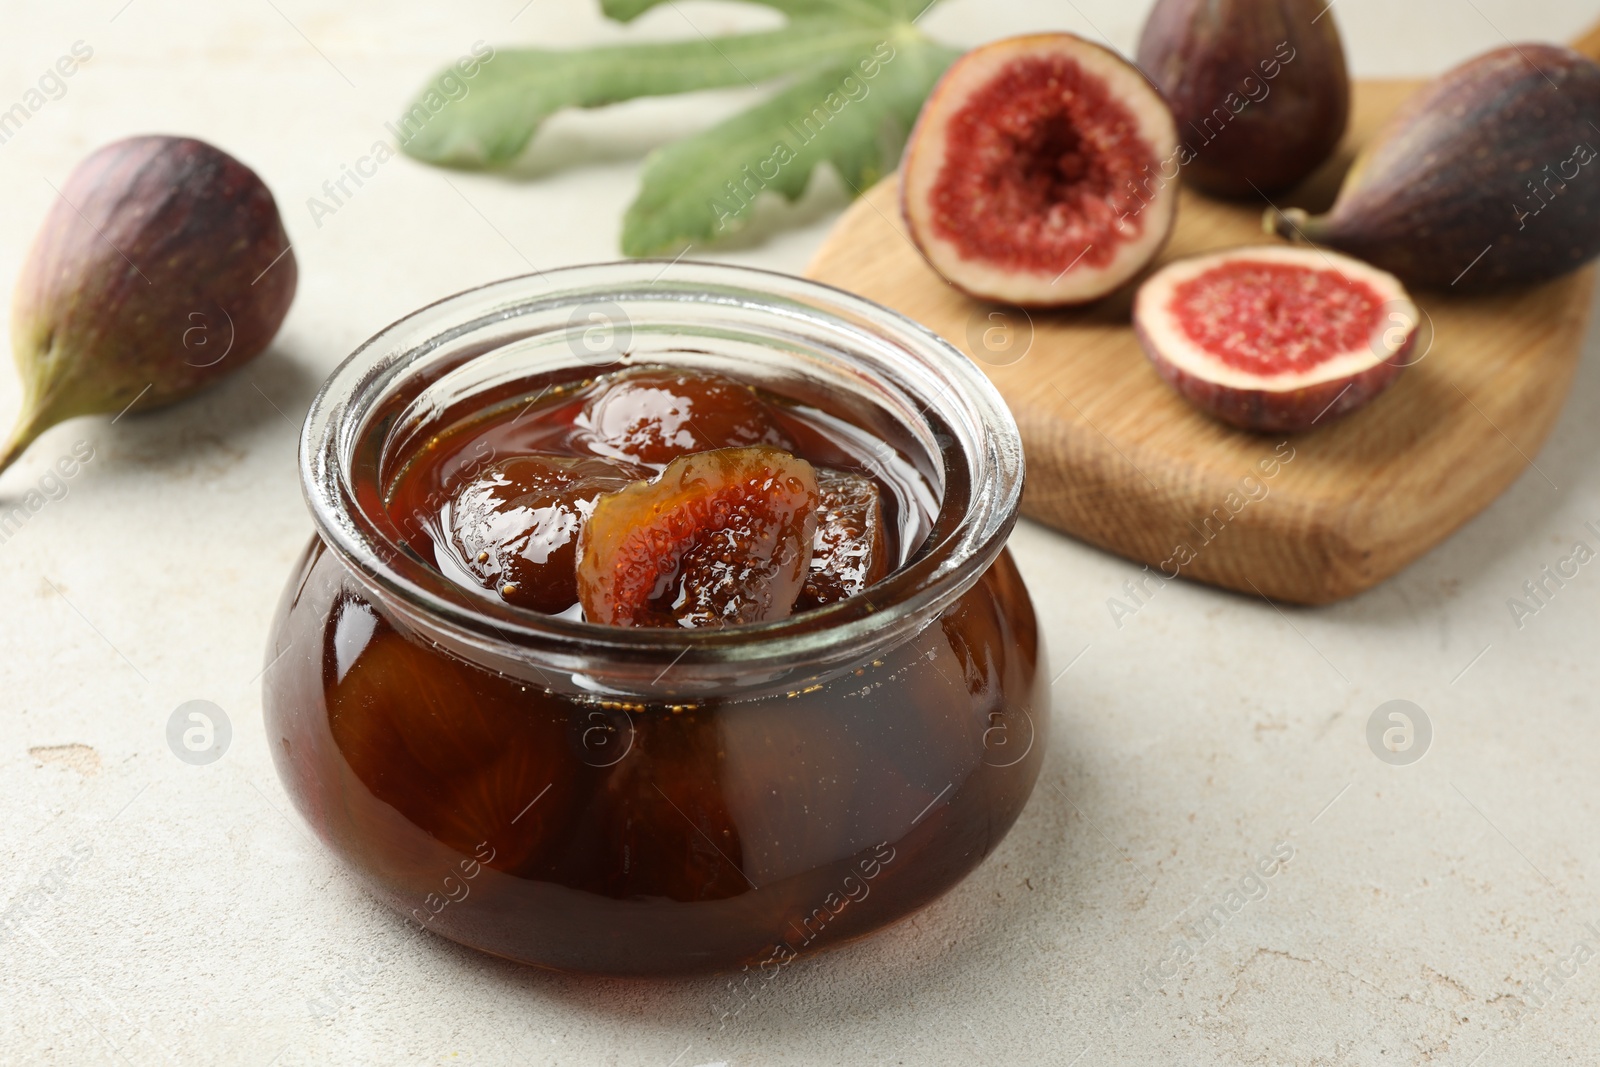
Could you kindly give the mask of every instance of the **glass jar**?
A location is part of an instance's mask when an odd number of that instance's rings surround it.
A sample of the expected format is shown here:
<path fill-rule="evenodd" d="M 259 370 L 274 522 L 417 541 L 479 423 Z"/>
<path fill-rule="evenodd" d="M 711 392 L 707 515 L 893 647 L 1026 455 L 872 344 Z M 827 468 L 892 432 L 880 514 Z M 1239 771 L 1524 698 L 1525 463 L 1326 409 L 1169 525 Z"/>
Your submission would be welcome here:
<path fill-rule="evenodd" d="M 267 734 L 285 790 L 322 839 L 383 901 L 431 930 L 491 954 L 572 973 L 643 975 L 781 967 L 801 955 L 862 936 L 908 915 L 955 885 L 996 846 L 1023 808 L 1040 770 L 1049 722 L 1048 686 L 1032 603 L 1004 546 L 1017 515 L 1024 467 L 1017 427 L 996 391 L 968 359 L 921 326 L 864 299 L 790 276 L 716 265 L 633 263 L 573 268 L 501 281 L 428 306 L 380 332 L 336 369 L 313 403 L 301 439 L 302 484 L 318 532 L 289 580 L 273 625 L 263 685 Z M 383 500 L 405 451 L 460 413 L 534 394 L 539 384 L 632 363 L 694 364 L 844 414 L 926 477 L 924 537 L 895 572 L 863 595 L 777 622 L 718 630 L 608 628 L 469 596 L 403 545 Z"/>

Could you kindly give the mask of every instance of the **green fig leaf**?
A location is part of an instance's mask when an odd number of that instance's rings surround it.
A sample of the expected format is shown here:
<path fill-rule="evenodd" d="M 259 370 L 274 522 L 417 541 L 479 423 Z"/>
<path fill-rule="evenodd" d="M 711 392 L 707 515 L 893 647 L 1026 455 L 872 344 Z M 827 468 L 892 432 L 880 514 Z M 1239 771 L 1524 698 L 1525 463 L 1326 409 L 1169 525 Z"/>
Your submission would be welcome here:
<path fill-rule="evenodd" d="M 501 49 L 445 69 L 426 86 L 393 129 L 407 155 L 437 165 L 483 169 L 507 165 L 523 153 L 545 119 L 565 108 L 593 108 L 644 97 L 786 80 L 776 95 L 750 110 L 650 157 L 642 189 L 624 219 L 624 252 L 638 256 L 718 238 L 747 224 L 753 192 L 769 188 L 792 201 L 799 198 L 819 163 L 830 163 L 856 192 L 894 167 L 917 112 L 938 76 L 960 52 L 924 37 L 912 23 L 938 0 L 750 0 L 783 13 L 789 21 L 780 29 L 712 38 L 700 32 L 678 41 L 572 50 Z M 626 23 L 668 0 L 599 0 L 605 16 Z M 745 168 L 770 169 L 779 144 L 786 158 L 768 178 L 757 177 Z"/>
<path fill-rule="evenodd" d="M 757 83 L 833 61 L 842 52 L 869 49 L 884 36 L 880 29 L 815 20 L 795 21 L 781 30 L 715 39 L 702 38 L 670 43 L 611 46 L 566 52 L 539 50 L 499 50 L 468 80 L 453 66 L 436 75 L 399 121 L 403 151 L 424 162 L 466 168 L 507 165 L 522 153 L 546 117 L 565 108 L 593 108 L 637 98 Z"/>
<path fill-rule="evenodd" d="M 657 151 L 646 163 L 640 194 L 625 214 L 622 244 L 626 256 L 654 256 L 729 236 L 748 223 L 757 192 L 772 191 L 793 202 L 803 194 L 817 165 L 829 162 L 855 194 L 865 190 L 897 165 L 906 137 L 931 86 L 960 52 L 918 37 L 881 41 L 854 61 L 839 64 L 802 79 L 768 100 L 703 132 Z"/>
<path fill-rule="evenodd" d="M 938 0 L 751 0 L 751 2 L 775 9 L 793 18 L 817 16 L 881 25 L 896 22 L 910 22 Z M 602 11 L 608 18 L 625 23 L 635 19 L 647 11 L 675 0 L 601 0 Z"/>

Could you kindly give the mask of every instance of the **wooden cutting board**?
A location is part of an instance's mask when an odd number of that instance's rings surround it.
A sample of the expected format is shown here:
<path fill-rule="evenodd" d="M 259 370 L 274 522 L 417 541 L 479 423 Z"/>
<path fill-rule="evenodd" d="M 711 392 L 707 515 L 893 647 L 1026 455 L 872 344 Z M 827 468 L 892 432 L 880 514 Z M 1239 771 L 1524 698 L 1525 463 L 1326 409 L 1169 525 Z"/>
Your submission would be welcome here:
<path fill-rule="evenodd" d="M 1432 293 L 1413 294 L 1434 325 L 1432 349 L 1375 402 L 1345 419 L 1303 434 L 1268 437 L 1232 429 L 1196 411 L 1160 380 L 1137 344 L 1129 322 L 1133 286 L 1085 309 L 1028 312 L 972 300 L 951 288 L 929 268 L 904 233 L 893 176 L 874 187 L 846 211 L 808 269 L 809 276 L 865 296 L 922 322 L 976 359 L 1015 412 L 1029 463 L 1023 514 L 1137 562 L 1246 593 L 1312 605 L 1360 593 L 1403 568 L 1476 514 L 1522 474 L 1541 479 L 1534 459 L 1561 411 L 1579 356 L 1593 289 L 1592 267 L 1519 295 L 1464 297 Z M 1174 234 L 1158 263 L 1215 249 L 1268 242 L 1260 227 L 1264 203 L 1227 204 L 1184 190 Z M 1355 151 L 1419 82 L 1358 82 L 1349 134 L 1336 159 L 1280 204 L 1325 209 Z"/>

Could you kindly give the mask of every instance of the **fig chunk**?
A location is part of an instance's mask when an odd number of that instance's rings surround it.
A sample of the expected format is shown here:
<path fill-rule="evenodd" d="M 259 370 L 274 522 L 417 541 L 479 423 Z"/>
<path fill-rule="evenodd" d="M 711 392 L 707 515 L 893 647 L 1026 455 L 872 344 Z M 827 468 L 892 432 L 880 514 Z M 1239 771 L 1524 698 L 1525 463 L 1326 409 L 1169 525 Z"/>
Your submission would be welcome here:
<path fill-rule="evenodd" d="M 750 387 L 719 375 L 687 368 L 641 367 L 610 375 L 578 419 L 589 447 L 598 453 L 659 468 L 682 455 L 721 448 L 766 444 L 791 450 L 793 446 L 773 422 L 768 406 Z"/>
<path fill-rule="evenodd" d="M 880 490 L 871 479 L 847 472 L 819 469 L 816 473 L 821 498 L 810 571 L 795 608 L 805 610 L 835 603 L 860 593 L 883 578 L 888 570 Z"/>
<path fill-rule="evenodd" d="M 599 498 L 579 537 L 577 577 L 579 599 L 587 621 L 609 625 L 714 628 L 784 619 L 791 613 L 809 570 L 821 496 L 812 465 L 771 445 L 711 450 L 674 459 L 654 480 L 637 482 Z"/>
<path fill-rule="evenodd" d="M 599 497 L 646 476 L 643 469 L 603 459 L 530 453 L 496 463 L 458 491 L 444 517 L 449 545 L 442 546 L 477 583 L 498 593 L 507 603 L 553 615 L 577 604 L 576 549 L 579 532 Z"/>

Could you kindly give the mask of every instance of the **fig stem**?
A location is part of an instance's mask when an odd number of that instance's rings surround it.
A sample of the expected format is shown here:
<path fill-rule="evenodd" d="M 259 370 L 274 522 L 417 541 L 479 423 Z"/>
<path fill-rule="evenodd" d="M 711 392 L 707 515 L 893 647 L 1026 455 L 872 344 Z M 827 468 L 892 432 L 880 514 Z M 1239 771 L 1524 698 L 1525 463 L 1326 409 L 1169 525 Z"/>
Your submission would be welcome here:
<path fill-rule="evenodd" d="M 19 416 L 18 421 L 0 452 L 0 474 L 11 466 L 51 424 L 40 419 L 38 411 L 30 406 Z"/>
<path fill-rule="evenodd" d="M 1273 207 L 1265 212 L 1263 220 L 1263 231 L 1268 234 L 1303 243 L 1310 243 L 1315 239 L 1307 232 L 1315 226 L 1312 219 L 1305 210 L 1297 208 L 1280 209 Z"/>

